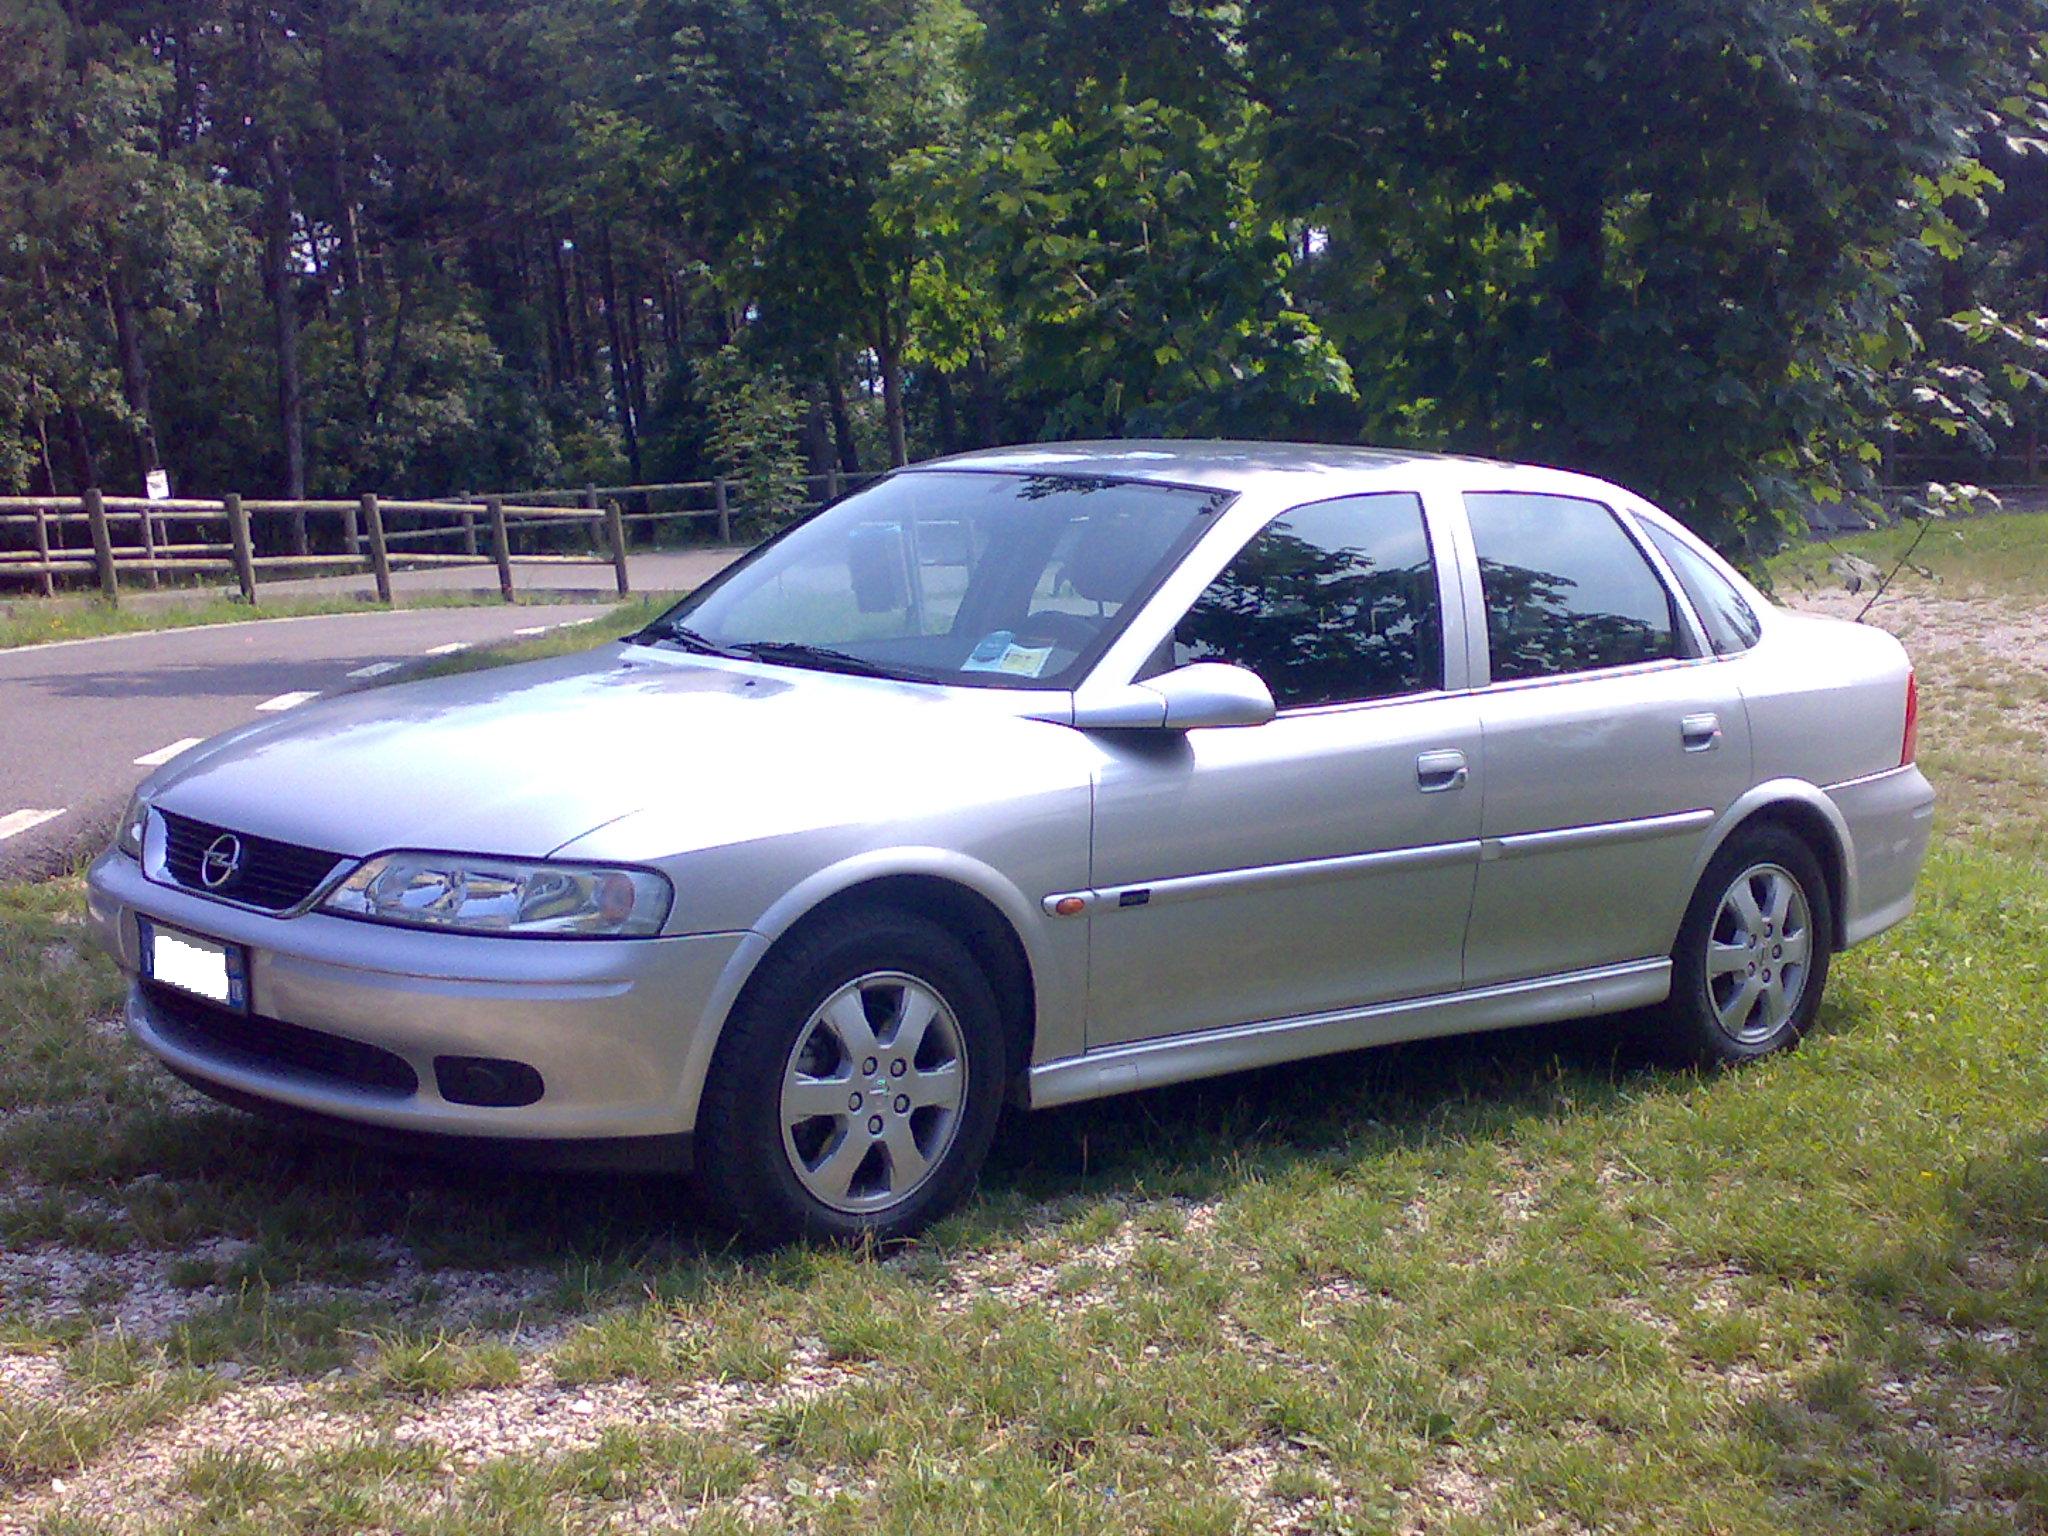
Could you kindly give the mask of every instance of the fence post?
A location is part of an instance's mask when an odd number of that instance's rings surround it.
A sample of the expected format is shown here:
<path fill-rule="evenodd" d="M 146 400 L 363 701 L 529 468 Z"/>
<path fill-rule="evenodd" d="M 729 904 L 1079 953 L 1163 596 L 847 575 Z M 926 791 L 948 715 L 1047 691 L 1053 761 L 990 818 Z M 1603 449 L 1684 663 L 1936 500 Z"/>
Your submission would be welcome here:
<path fill-rule="evenodd" d="M 507 604 L 515 601 L 508 537 L 502 497 L 490 496 L 486 498 L 486 508 L 490 526 L 493 553 L 499 576 L 501 593 Z"/>
<path fill-rule="evenodd" d="M 347 507 L 343 512 L 346 549 L 348 553 L 360 558 L 363 553 L 362 523 L 358 515 L 358 507 Z M 360 498 L 359 506 L 366 508 L 371 498 L 367 493 Z"/>
<path fill-rule="evenodd" d="M 118 605 L 119 598 L 115 567 L 102 493 L 96 486 L 85 489 L 83 499 L 90 526 L 101 593 L 111 605 Z"/>
<path fill-rule="evenodd" d="M 360 509 L 362 521 L 368 532 L 371 562 L 379 602 L 389 606 L 393 602 L 390 570 L 386 543 L 378 497 L 371 492 L 360 495 Z"/>
<path fill-rule="evenodd" d="M 728 499 L 727 482 L 722 476 L 714 480 L 714 487 L 718 532 L 721 542 L 729 544 L 731 540 L 730 513 Z"/>
<path fill-rule="evenodd" d="M 605 521 L 612 550 L 618 594 L 623 597 L 630 592 L 628 571 L 626 538 L 620 502 L 616 499 L 608 499 L 605 508 Z"/>
<path fill-rule="evenodd" d="M 256 581 L 249 519 L 238 493 L 226 493 L 223 497 L 223 505 L 230 529 L 232 556 L 242 600 L 253 606 L 256 602 Z"/>
<path fill-rule="evenodd" d="M 51 549 L 49 540 L 46 509 L 39 505 L 35 511 L 35 539 L 38 554 L 42 563 L 40 582 L 44 596 L 51 597 L 55 596 L 54 575 L 51 563 Z"/>
<path fill-rule="evenodd" d="M 837 501 L 843 492 L 842 468 L 835 462 L 828 466 L 827 477 L 827 501 Z"/>
<path fill-rule="evenodd" d="M 157 549 L 155 519 L 146 506 L 139 514 L 141 539 L 146 560 L 145 573 L 148 586 L 154 591 L 160 586 L 159 575 L 156 565 Z"/>
<path fill-rule="evenodd" d="M 469 556 L 476 556 L 479 552 L 475 516 L 472 510 L 464 510 L 461 514 L 460 522 L 463 542 L 463 553 Z"/>

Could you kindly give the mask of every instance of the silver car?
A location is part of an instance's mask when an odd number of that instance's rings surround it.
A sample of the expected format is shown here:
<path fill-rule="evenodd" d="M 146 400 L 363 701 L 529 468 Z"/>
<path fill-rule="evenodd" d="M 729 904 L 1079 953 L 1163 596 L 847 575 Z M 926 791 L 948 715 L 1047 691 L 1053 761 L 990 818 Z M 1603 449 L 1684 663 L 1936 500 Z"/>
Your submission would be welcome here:
<path fill-rule="evenodd" d="M 902 1235 L 935 1218 L 970 1188 L 1002 1108 L 1053 1105 L 1384 1042 L 1642 1009 L 1669 1050 L 1700 1064 L 1739 1062 L 1790 1044 L 1814 1018 L 1832 954 L 1905 918 L 1928 839 L 1933 793 L 1914 763 L 1914 678 L 1900 645 L 1879 630 L 1781 611 L 1670 518 L 1615 485 L 1554 470 L 1419 454 L 1255 443 L 1111 442 L 977 452 L 904 470 L 772 539 L 634 637 L 584 654 L 341 696 L 215 739 L 152 774 L 89 878 L 92 923 L 133 979 L 128 1024 L 174 1073 L 218 1098 L 372 1139 L 468 1150 L 496 1160 L 692 1168 L 720 1210 L 757 1237 Z"/>

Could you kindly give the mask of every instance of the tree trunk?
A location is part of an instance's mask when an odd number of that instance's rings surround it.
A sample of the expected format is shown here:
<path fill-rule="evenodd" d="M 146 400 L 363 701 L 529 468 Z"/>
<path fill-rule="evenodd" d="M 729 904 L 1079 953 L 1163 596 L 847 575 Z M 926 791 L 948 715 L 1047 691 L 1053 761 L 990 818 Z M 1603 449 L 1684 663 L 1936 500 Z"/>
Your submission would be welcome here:
<path fill-rule="evenodd" d="M 361 252 L 358 208 L 348 183 L 345 146 L 337 138 L 333 174 L 333 193 L 336 202 L 344 296 L 344 313 L 349 332 L 359 391 L 366 406 L 372 394 L 370 351 L 370 323 Z"/>
<path fill-rule="evenodd" d="M 943 370 L 933 369 L 929 375 L 939 419 L 939 438 L 942 452 L 952 453 L 960 450 L 958 417 L 949 377 Z"/>
<path fill-rule="evenodd" d="M 98 486 L 98 468 L 90 438 L 83 419 L 76 407 L 67 405 L 64 409 L 65 424 L 76 492 L 80 493 Z"/>
<path fill-rule="evenodd" d="M 278 412 L 286 472 L 285 497 L 294 500 L 304 499 L 306 478 L 296 279 L 292 267 L 292 204 L 286 164 L 281 145 L 273 133 L 263 143 L 268 180 L 266 194 L 265 273 L 273 308 Z M 288 525 L 290 553 L 305 554 L 308 548 L 305 514 L 302 509 L 292 512 Z"/>
<path fill-rule="evenodd" d="M 833 434 L 842 473 L 857 474 L 862 469 L 846 405 L 843 378 L 839 360 L 835 359 L 826 379 L 828 403 Z"/>
<path fill-rule="evenodd" d="M 138 321 L 124 275 L 116 265 L 107 274 L 104 290 L 114 323 L 124 398 L 134 418 L 133 430 L 138 486 L 146 492 L 148 473 L 161 467 L 158 443 L 153 423 L 150 375 L 142 347 Z"/>
<path fill-rule="evenodd" d="M 622 329 L 618 313 L 618 289 L 610 227 L 606 225 L 600 235 L 600 274 L 613 396 L 617 415 L 623 434 L 632 481 L 637 484 L 643 481 L 639 441 Z"/>
<path fill-rule="evenodd" d="M 555 325 L 559 331 L 563 381 L 568 381 L 580 377 L 580 368 L 575 345 L 575 333 L 571 323 L 569 300 L 569 286 L 564 250 L 564 238 L 558 225 L 551 223 L 547 232 L 553 287 Z"/>
<path fill-rule="evenodd" d="M 967 370 L 975 447 L 995 446 L 999 440 L 999 433 L 993 375 L 987 356 L 988 343 L 985 335 L 970 349 Z"/>
<path fill-rule="evenodd" d="M 892 316 L 885 306 L 877 316 L 874 346 L 881 379 L 888 447 L 892 465 L 900 468 L 907 463 L 907 438 L 902 390 L 900 339 Z"/>
<path fill-rule="evenodd" d="M 833 445 L 828 425 L 828 412 L 821 388 L 814 384 L 807 393 L 802 436 L 807 476 L 822 481 L 828 478 L 833 456 Z"/>

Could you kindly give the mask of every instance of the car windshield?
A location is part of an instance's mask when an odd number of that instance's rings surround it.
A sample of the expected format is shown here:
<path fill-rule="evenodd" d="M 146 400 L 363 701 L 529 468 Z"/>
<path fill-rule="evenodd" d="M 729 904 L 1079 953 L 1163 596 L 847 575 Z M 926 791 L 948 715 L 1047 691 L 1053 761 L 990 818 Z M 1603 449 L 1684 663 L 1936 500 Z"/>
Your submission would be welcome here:
<path fill-rule="evenodd" d="M 786 531 L 650 625 L 637 639 L 695 650 L 818 668 L 965 685 L 1071 688 L 1229 498 L 1216 492 L 1096 477 L 924 469 L 893 476 Z"/>

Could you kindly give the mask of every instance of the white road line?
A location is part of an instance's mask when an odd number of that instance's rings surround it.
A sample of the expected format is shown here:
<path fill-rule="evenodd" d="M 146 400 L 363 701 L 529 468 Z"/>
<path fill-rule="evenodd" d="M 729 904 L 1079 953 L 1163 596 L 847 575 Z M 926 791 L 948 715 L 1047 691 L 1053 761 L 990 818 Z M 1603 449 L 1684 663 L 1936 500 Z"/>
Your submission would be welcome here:
<path fill-rule="evenodd" d="M 140 766 L 159 766 L 199 743 L 203 738 L 183 738 L 133 760 L 134 764 Z"/>
<path fill-rule="evenodd" d="M 575 627 L 590 624 L 596 622 L 598 616 L 591 616 L 571 621 L 564 621 L 560 627 Z"/>
<path fill-rule="evenodd" d="M 470 642 L 451 642 L 427 650 L 423 654 L 428 657 L 449 655 L 470 649 Z"/>
<path fill-rule="evenodd" d="M 22 809 L 0 817 L 0 840 L 5 840 L 65 814 L 65 807 L 52 809 Z"/>
<path fill-rule="evenodd" d="M 394 661 L 379 661 L 349 672 L 345 675 L 352 679 L 373 678 L 398 669 L 401 663 Z"/>
<path fill-rule="evenodd" d="M 264 712 L 273 712 L 287 710 L 302 704 L 319 696 L 318 691 L 300 691 L 282 694 L 257 704 L 254 709 Z"/>
<path fill-rule="evenodd" d="M 540 625 L 515 629 L 512 634 L 517 637 L 525 637 L 538 635 L 544 633 L 552 626 L 546 625 Z"/>

